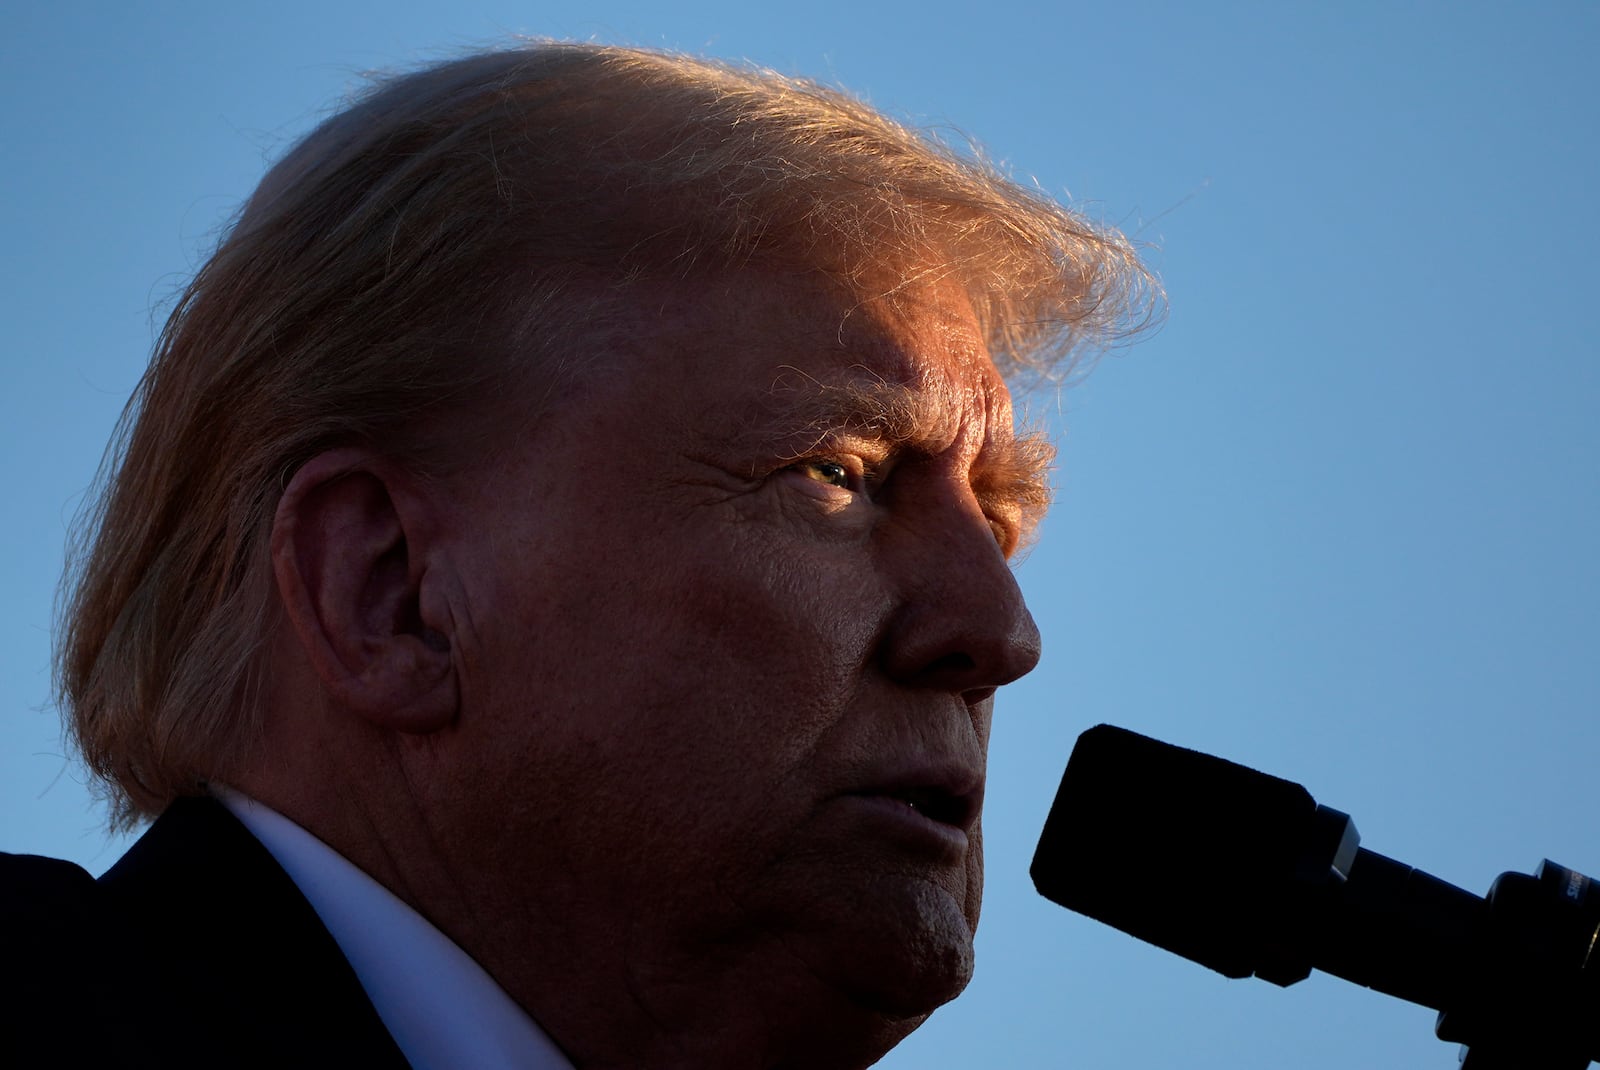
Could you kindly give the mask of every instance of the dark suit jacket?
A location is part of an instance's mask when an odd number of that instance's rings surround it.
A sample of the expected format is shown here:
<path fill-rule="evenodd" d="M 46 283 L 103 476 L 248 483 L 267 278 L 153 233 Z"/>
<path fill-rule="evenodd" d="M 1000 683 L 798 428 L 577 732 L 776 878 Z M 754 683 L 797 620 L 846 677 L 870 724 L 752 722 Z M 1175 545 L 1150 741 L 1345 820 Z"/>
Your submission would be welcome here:
<path fill-rule="evenodd" d="M 407 1066 L 341 952 L 306 900 L 266 850 L 217 801 L 187 798 L 174 804 L 110 871 L 98 880 L 71 863 L 31 856 L 0 855 L 0 1067 L 365 1067 L 402 1069 Z"/>

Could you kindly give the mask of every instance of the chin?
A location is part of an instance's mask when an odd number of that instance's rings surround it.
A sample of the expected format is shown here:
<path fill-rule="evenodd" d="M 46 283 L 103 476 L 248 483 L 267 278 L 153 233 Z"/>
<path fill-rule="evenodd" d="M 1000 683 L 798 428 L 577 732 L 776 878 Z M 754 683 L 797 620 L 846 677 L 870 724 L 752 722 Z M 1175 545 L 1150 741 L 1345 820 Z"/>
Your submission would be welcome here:
<path fill-rule="evenodd" d="M 846 928 L 812 951 L 820 954 L 814 979 L 823 981 L 825 1005 L 786 1049 L 800 1058 L 781 1065 L 798 1067 L 869 1068 L 924 1022 L 933 1011 L 962 993 L 972 975 L 973 959 L 969 927 L 962 921 L 957 932 L 939 926 L 894 940 L 872 923 L 883 914 L 863 909 L 857 914 L 860 924 Z M 817 1030 L 817 1021 L 828 1021 L 827 1029 Z"/>
<path fill-rule="evenodd" d="M 934 1010 L 958 996 L 971 980 L 974 966 L 972 926 L 944 891 L 928 886 L 909 903 L 879 902 L 890 914 L 858 905 L 849 922 L 836 933 L 826 954 L 830 961 L 820 971 L 851 1003 L 891 1021 L 905 1023 L 900 1034 L 908 1033 Z"/>

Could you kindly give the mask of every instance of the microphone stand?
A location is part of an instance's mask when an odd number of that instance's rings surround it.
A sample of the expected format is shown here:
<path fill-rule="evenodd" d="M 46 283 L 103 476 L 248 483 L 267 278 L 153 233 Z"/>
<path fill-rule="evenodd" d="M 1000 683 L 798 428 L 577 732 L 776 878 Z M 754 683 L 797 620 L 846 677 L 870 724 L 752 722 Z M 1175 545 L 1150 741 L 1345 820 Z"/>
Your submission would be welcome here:
<path fill-rule="evenodd" d="M 1464 1043 L 1462 1065 L 1469 1070 L 1508 1070 L 1513 1067 L 1547 1067 L 1551 1070 L 1581 1070 L 1600 1054 L 1600 958 L 1595 945 L 1600 937 L 1600 890 L 1589 877 L 1545 859 L 1532 876 L 1511 872 L 1500 875 L 1487 897 L 1491 922 L 1483 973 L 1486 980 L 1477 999 L 1468 998 L 1440 1013 L 1435 1032 L 1442 1039 Z"/>
<path fill-rule="evenodd" d="M 1337 831 L 1339 847 L 1319 875 L 1302 864 L 1298 872 L 1284 919 L 1288 924 L 1255 971 L 1257 976 L 1284 986 L 1305 978 L 1313 968 L 1439 1011 L 1434 1032 L 1442 1040 L 1458 1043 L 1462 1070 L 1583 1070 L 1600 1052 L 1600 885 L 1576 871 L 1544 859 L 1532 876 L 1510 871 L 1497 877 L 1486 898 L 1480 898 L 1414 868 L 1358 846 L 1359 837 L 1347 815 L 1319 805 L 1316 820 L 1328 827 L 1323 842 Z"/>

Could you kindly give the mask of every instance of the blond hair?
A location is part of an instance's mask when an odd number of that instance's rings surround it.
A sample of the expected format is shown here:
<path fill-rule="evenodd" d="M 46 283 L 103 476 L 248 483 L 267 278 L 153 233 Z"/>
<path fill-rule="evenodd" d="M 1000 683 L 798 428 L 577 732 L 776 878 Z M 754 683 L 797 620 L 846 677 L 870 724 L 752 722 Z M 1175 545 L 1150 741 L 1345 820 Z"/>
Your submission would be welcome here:
<path fill-rule="evenodd" d="M 57 653 L 57 694 L 84 760 L 106 783 L 119 825 L 155 813 L 236 762 L 259 732 L 258 675 L 274 607 L 266 550 L 271 519 L 283 483 L 301 463 L 336 444 L 367 442 L 419 465 L 440 463 L 452 444 L 427 438 L 436 415 L 522 389 L 550 371 L 587 325 L 594 294 L 643 276 L 687 278 L 696 272 L 759 265 L 824 272 L 850 285 L 908 285 L 931 273 L 963 282 L 1002 366 L 1058 366 L 1073 353 L 1138 326 L 1151 311 L 1154 287 L 1128 242 L 1010 180 L 975 153 L 915 132 L 840 92 L 776 73 L 653 51 L 563 43 L 538 43 L 466 57 L 383 81 L 301 141 L 273 168 L 177 303 L 108 450 L 96 501 L 81 522 L 64 589 Z"/>

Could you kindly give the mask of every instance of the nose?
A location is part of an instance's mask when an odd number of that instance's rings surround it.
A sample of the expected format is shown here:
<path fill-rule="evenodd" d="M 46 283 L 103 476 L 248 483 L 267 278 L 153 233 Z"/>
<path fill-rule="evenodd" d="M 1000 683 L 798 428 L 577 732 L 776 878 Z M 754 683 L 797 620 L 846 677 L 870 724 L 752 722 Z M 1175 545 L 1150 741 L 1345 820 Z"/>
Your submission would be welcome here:
<path fill-rule="evenodd" d="M 880 651 L 888 675 L 909 686 L 959 693 L 970 704 L 988 698 L 995 689 L 1033 670 L 1042 652 L 1039 632 L 1013 574 L 980 508 L 969 498 L 958 507 L 905 519 L 882 545 L 886 570 L 895 577 L 898 600 Z"/>

